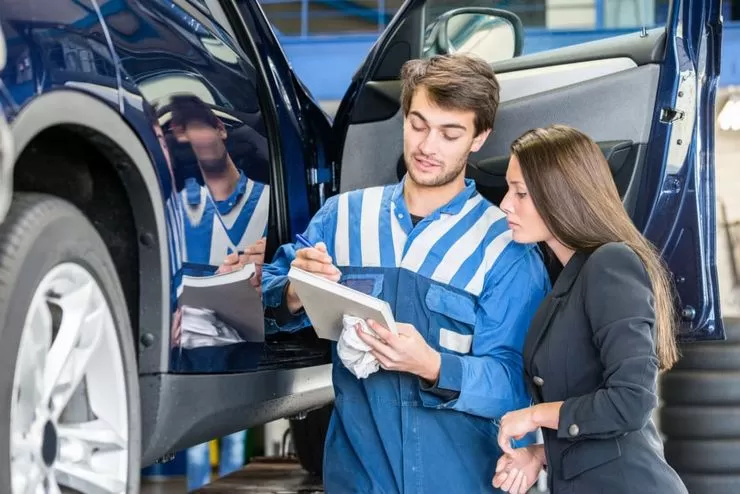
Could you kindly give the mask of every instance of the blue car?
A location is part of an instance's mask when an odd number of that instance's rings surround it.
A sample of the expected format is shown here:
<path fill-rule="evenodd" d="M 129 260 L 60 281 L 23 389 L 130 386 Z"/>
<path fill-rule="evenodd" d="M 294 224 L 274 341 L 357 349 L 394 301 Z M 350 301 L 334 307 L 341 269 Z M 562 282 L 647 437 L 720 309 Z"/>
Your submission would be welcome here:
<path fill-rule="evenodd" d="M 253 310 L 230 321 L 205 301 L 182 304 L 183 298 L 211 285 L 226 256 L 242 250 L 255 259 L 255 280 L 280 244 L 293 241 L 325 199 L 342 191 L 396 182 L 403 173 L 399 72 L 405 60 L 437 53 L 471 52 L 490 60 L 500 77 L 502 102 L 492 137 L 472 158 L 467 171 L 483 195 L 498 204 L 506 191 L 504 176 L 510 142 L 528 129 L 555 123 L 571 124 L 595 138 L 606 155 L 625 205 L 637 225 L 657 245 L 674 277 L 683 341 L 724 340 L 715 268 L 713 122 L 722 29 L 719 0 L 673 1 L 664 27 L 522 57 L 523 29 L 516 15 L 495 9 L 406 0 L 355 74 L 334 118 L 328 116 L 293 72 L 257 0 L 0 0 L 0 400 L 0 493 L 59 492 L 61 486 L 81 492 L 137 493 L 141 468 L 186 447 L 283 417 L 293 417 L 295 444 L 304 466 L 317 473 L 321 468 L 321 449 L 332 400 L 330 346 L 311 331 L 277 332 L 269 311 Z M 669 437 L 665 453 L 678 461 L 695 453 L 685 444 L 671 450 Z M 666 376 L 665 390 L 681 389 Z M 703 442 L 701 451 L 715 452 L 711 442 Z M 711 409 L 695 420 L 711 421 Z"/>

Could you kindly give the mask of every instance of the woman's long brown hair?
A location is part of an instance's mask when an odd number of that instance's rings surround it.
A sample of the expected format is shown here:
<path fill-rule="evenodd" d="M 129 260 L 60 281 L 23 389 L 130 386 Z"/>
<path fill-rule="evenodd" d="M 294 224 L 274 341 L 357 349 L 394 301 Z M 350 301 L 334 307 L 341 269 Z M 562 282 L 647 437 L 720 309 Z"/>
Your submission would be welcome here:
<path fill-rule="evenodd" d="M 529 131 L 512 143 L 511 151 L 518 159 L 528 191 L 539 214 L 554 237 L 567 247 L 576 251 L 591 251 L 609 242 L 622 242 L 631 248 L 643 262 L 651 282 L 655 301 L 657 353 L 661 370 L 670 369 L 679 357 L 675 336 L 676 321 L 671 288 L 665 266 L 652 244 L 637 230 L 623 206 L 607 162 L 599 147 L 585 134 L 568 126 L 555 125 Z"/>

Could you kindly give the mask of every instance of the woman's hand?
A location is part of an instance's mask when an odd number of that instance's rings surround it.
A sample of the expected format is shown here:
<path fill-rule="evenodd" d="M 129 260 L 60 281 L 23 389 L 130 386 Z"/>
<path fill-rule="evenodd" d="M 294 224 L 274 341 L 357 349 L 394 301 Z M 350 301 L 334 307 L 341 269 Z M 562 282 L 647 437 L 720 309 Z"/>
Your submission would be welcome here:
<path fill-rule="evenodd" d="M 526 447 L 514 449 L 509 453 L 503 454 L 497 463 L 496 472 L 491 483 L 494 487 L 513 494 L 526 494 L 528 491 L 536 482 L 544 464 L 544 447 L 541 445 L 534 445 Z"/>
<path fill-rule="evenodd" d="M 531 407 L 511 412 L 504 415 L 500 422 L 498 440 L 499 445 L 506 454 L 512 452 L 511 439 L 520 439 L 528 433 L 534 431 L 539 428 L 558 429 L 560 412 L 563 402 L 553 402 L 541 403 Z"/>
<path fill-rule="evenodd" d="M 499 425 L 498 444 L 504 453 L 512 453 L 514 450 L 511 445 L 511 439 L 520 439 L 530 432 L 535 431 L 538 427 L 534 420 L 533 408 L 530 407 L 506 413 L 502 418 Z"/>

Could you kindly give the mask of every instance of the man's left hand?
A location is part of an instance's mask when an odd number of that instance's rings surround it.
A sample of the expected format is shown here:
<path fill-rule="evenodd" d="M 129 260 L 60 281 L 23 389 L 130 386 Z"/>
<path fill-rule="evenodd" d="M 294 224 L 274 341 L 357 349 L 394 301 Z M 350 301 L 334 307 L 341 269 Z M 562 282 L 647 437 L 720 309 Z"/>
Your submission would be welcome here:
<path fill-rule="evenodd" d="M 383 369 L 402 372 L 407 372 L 419 376 L 432 384 L 438 380 L 441 363 L 441 357 L 439 353 L 430 347 L 413 325 L 398 323 L 398 334 L 395 334 L 373 320 L 367 320 L 369 327 L 376 333 L 377 337 L 365 333 L 362 329 L 358 328 L 358 336 L 371 348 L 371 352 L 378 360 Z"/>

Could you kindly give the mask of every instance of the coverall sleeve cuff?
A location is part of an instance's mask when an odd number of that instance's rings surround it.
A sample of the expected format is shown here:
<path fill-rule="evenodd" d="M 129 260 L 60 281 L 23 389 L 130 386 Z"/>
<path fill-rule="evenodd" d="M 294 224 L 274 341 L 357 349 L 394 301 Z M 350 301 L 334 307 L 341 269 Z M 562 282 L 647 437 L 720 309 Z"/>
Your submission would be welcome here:
<path fill-rule="evenodd" d="M 463 366 L 461 357 L 456 355 L 441 353 L 441 361 L 440 372 L 437 384 L 437 387 L 447 390 L 455 391 L 459 393 L 462 389 Z"/>
<path fill-rule="evenodd" d="M 263 298 L 266 309 L 266 322 L 265 333 L 272 334 L 278 332 L 287 332 L 291 333 L 310 326 L 310 322 L 303 308 L 293 315 L 287 307 L 287 300 L 285 295 L 288 287 L 288 281 L 287 277 L 281 277 L 281 279 L 274 280 L 270 285 L 270 290 L 267 291 L 263 290 L 264 297 Z"/>
<path fill-rule="evenodd" d="M 267 283 L 263 283 L 263 288 L 262 293 L 263 299 L 263 303 L 266 307 L 273 308 L 277 308 L 281 306 L 285 297 L 284 296 L 289 280 L 287 276 L 276 276 L 268 281 Z"/>
<path fill-rule="evenodd" d="M 428 407 L 443 408 L 454 407 L 460 394 L 462 381 L 462 363 L 459 357 L 448 354 L 442 354 L 440 372 L 437 382 L 431 385 L 420 379 L 420 394 L 423 405 Z"/>
<path fill-rule="evenodd" d="M 458 398 L 460 393 L 456 391 L 444 389 L 439 387 L 439 379 L 434 383 L 430 384 L 430 383 L 420 378 L 420 387 L 422 391 L 432 394 L 440 398 L 444 402 L 448 402 L 454 400 Z"/>

